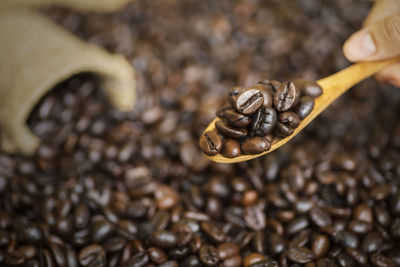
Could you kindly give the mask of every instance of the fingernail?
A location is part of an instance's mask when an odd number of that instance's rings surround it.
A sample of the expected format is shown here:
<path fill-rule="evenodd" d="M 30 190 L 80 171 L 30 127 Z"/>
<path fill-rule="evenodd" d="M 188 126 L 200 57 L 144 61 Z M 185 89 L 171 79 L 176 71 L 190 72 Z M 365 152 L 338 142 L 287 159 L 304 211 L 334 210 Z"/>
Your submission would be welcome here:
<path fill-rule="evenodd" d="M 352 36 L 348 42 L 346 44 L 345 49 L 345 53 L 348 58 L 355 61 L 360 60 L 372 55 L 376 52 L 377 49 L 372 37 L 370 33 L 356 33 L 356 34 Z"/>

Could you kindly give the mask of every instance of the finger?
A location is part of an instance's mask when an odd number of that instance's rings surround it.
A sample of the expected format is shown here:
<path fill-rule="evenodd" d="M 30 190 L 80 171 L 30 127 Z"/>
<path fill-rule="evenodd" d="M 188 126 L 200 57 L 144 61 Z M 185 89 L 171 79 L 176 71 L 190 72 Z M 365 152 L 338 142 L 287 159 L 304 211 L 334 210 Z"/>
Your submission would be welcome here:
<path fill-rule="evenodd" d="M 398 87 L 400 87 L 400 63 L 397 63 L 386 68 L 375 76 L 376 79 L 380 81 L 389 83 L 394 85 Z"/>
<path fill-rule="evenodd" d="M 374 5 L 368 15 L 363 24 L 365 26 L 364 27 L 375 23 L 387 17 L 400 13 L 400 4 L 399 0 L 376 0 Z"/>
<path fill-rule="evenodd" d="M 344 54 L 350 61 L 371 60 L 377 60 L 384 59 L 396 56 L 400 54 L 400 14 L 396 14 L 379 21 L 353 34 L 345 43 L 343 49 Z"/>

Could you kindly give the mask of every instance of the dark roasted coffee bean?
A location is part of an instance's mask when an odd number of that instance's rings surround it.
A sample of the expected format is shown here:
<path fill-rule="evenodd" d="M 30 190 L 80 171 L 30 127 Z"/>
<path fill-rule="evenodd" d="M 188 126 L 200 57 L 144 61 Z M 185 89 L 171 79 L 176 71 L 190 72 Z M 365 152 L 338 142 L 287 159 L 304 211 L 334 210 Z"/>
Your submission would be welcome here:
<path fill-rule="evenodd" d="M 241 152 L 240 146 L 239 142 L 233 139 L 226 138 L 228 139 L 224 139 L 223 146 L 222 151 L 221 149 L 221 154 L 226 157 L 230 158 L 234 158 L 240 156 Z"/>
<path fill-rule="evenodd" d="M 243 128 L 236 128 L 229 125 L 226 120 L 222 119 L 219 119 L 215 124 L 216 129 L 224 136 L 227 137 L 235 138 L 236 139 L 244 137 L 247 135 L 247 129 Z"/>
<path fill-rule="evenodd" d="M 78 258 L 79 256 L 79 263 L 83 266 L 105 266 L 106 262 L 104 249 L 101 246 L 94 244 L 83 248 L 79 253 Z"/>
<path fill-rule="evenodd" d="M 337 261 L 340 266 L 344 267 L 348 267 L 355 266 L 356 264 L 352 257 L 345 253 L 342 253 L 337 256 Z"/>
<path fill-rule="evenodd" d="M 172 230 L 175 234 L 177 239 L 177 243 L 179 246 L 183 246 L 188 244 L 192 238 L 192 231 L 190 227 L 186 224 L 182 222 L 177 224 L 172 228 Z"/>
<path fill-rule="evenodd" d="M 252 265 L 265 259 L 265 258 L 262 254 L 258 253 L 252 253 L 248 255 L 243 259 L 243 265 L 244 267 L 248 267 Z"/>
<path fill-rule="evenodd" d="M 265 137 L 257 136 L 255 137 L 251 137 L 245 140 L 241 145 L 241 149 L 244 154 L 258 154 L 269 150 L 271 145 L 267 140 Z"/>
<path fill-rule="evenodd" d="M 306 263 L 312 261 L 314 258 L 312 251 L 304 247 L 290 247 L 287 254 L 289 259 L 295 262 L 300 263 Z"/>
<path fill-rule="evenodd" d="M 294 81 L 294 83 L 299 89 L 302 95 L 306 95 L 315 98 L 321 95 L 322 93 L 322 89 L 319 85 L 319 84 L 313 81 L 307 80 L 298 80 Z"/>
<path fill-rule="evenodd" d="M 310 210 L 310 217 L 313 223 L 320 227 L 327 227 L 332 225 L 332 220 L 329 214 L 324 211 L 318 207 L 315 207 Z"/>
<path fill-rule="evenodd" d="M 114 229 L 114 225 L 109 222 L 105 220 L 100 220 L 96 222 L 95 222 L 92 227 L 91 235 L 94 242 L 100 242 L 104 240 L 112 234 L 115 228 Z"/>
<path fill-rule="evenodd" d="M 355 220 L 353 220 L 348 223 L 348 229 L 357 234 L 364 234 L 368 232 L 372 229 L 372 225 L 363 221 Z"/>
<path fill-rule="evenodd" d="M 270 259 L 265 259 L 263 260 L 262 260 L 258 262 L 251 264 L 250 267 L 277 267 L 279 266 L 277 262 L 276 261 L 268 260 Z"/>
<path fill-rule="evenodd" d="M 268 252 L 273 255 L 277 255 L 281 253 L 285 248 L 285 241 L 282 236 L 279 235 L 275 233 L 271 233 L 266 236 L 266 247 Z"/>
<path fill-rule="evenodd" d="M 88 207 L 84 204 L 77 204 L 79 205 L 75 208 L 74 215 L 74 224 L 76 228 L 81 229 L 87 226 L 88 223 L 90 218 L 90 211 Z"/>
<path fill-rule="evenodd" d="M 371 208 L 365 203 L 360 204 L 354 208 L 353 213 L 353 218 L 357 220 L 362 221 L 369 223 L 373 223 L 373 212 Z"/>
<path fill-rule="evenodd" d="M 295 107 L 299 101 L 300 97 L 300 92 L 298 88 L 296 87 L 294 83 L 290 82 L 283 82 L 279 88 L 275 93 L 274 98 L 274 105 L 277 110 L 282 112 L 283 111 L 287 111 Z"/>
<path fill-rule="evenodd" d="M 222 113 L 222 118 L 225 118 L 228 123 L 234 127 L 239 128 L 247 127 L 251 123 L 251 119 L 250 117 L 240 113 L 235 110 L 231 108 L 226 110 Z"/>
<path fill-rule="evenodd" d="M 58 266 L 67 266 L 67 261 L 64 248 L 58 244 L 54 243 L 50 243 L 50 250 L 57 265 Z"/>
<path fill-rule="evenodd" d="M 219 245 L 218 245 L 217 249 L 219 257 L 219 258 L 223 260 L 229 257 L 231 257 L 239 254 L 240 250 L 240 249 L 237 244 L 230 242 L 225 242 L 227 243 L 222 243 Z"/>
<path fill-rule="evenodd" d="M 130 240 L 132 240 L 135 236 L 137 232 L 137 228 L 136 225 L 129 220 L 121 220 L 117 222 L 117 232 L 122 236 Z"/>
<path fill-rule="evenodd" d="M 158 248 L 154 247 L 149 247 L 147 251 L 149 255 L 151 261 L 157 264 L 163 263 L 164 262 L 168 259 L 166 254 L 165 253 L 165 252 Z"/>
<path fill-rule="evenodd" d="M 189 247 L 188 246 L 184 246 L 182 247 L 174 248 L 168 252 L 169 258 L 175 259 L 176 260 L 180 260 L 185 258 L 189 255 L 190 251 Z"/>
<path fill-rule="evenodd" d="M 320 234 L 316 236 L 312 244 L 312 252 L 313 252 L 316 259 L 318 259 L 324 257 L 328 251 L 330 247 L 330 242 L 329 238 L 325 235 Z"/>
<path fill-rule="evenodd" d="M 104 244 L 104 249 L 108 252 L 116 252 L 122 250 L 126 243 L 124 238 L 119 236 L 114 236 L 112 237 L 107 239 Z"/>
<path fill-rule="evenodd" d="M 378 267 L 392 267 L 396 266 L 395 262 L 391 259 L 390 258 L 385 256 L 381 254 L 375 253 L 373 253 L 370 257 L 371 263 L 372 261 L 373 266 Z"/>
<path fill-rule="evenodd" d="M 325 257 L 326 258 L 322 258 L 317 261 L 317 267 L 339 267 L 334 259 L 329 258 Z"/>
<path fill-rule="evenodd" d="M 374 231 L 367 234 L 361 243 L 361 247 L 365 252 L 369 253 L 374 252 L 381 248 L 382 245 L 384 241 L 381 235 L 377 232 Z"/>
<path fill-rule="evenodd" d="M 301 120 L 302 120 L 310 114 L 314 107 L 314 98 L 310 96 L 305 96 L 301 97 L 298 104 L 296 108 L 296 112 L 300 119 Z"/>
<path fill-rule="evenodd" d="M 281 123 L 286 125 L 291 128 L 296 128 L 298 125 L 300 121 L 300 120 L 297 114 L 293 112 L 288 111 L 279 114 L 279 120 Z"/>
<path fill-rule="evenodd" d="M 286 137 L 290 135 L 294 132 L 294 129 L 285 124 L 281 123 L 282 122 L 277 122 L 276 125 L 275 131 L 274 131 L 277 136 L 282 137 Z"/>
<path fill-rule="evenodd" d="M 148 264 L 149 262 L 149 257 L 147 253 L 143 252 L 138 252 L 128 259 L 129 260 L 124 261 L 124 266 L 142 267 L 149 266 Z"/>
<path fill-rule="evenodd" d="M 348 247 L 347 249 L 346 247 L 346 253 L 350 255 L 358 264 L 362 265 L 366 265 L 368 261 L 368 258 L 365 252 L 360 249 Z"/>
<path fill-rule="evenodd" d="M 251 114 L 255 112 L 263 105 L 264 101 L 263 95 L 262 94 L 259 89 L 251 87 L 241 92 L 237 97 L 235 102 L 233 106 L 236 110 L 243 114 Z"/>
<path fill-rule="evenodd" d="M 264 212 L 260 206 L 249 206 L 245 208 L 244 217 L 248 227 L 253 230 L 256 231 L 264 229 L 266 226 L 267 220 Z"/>
<path fill-rule="evenodd" d="M 200 137 L 199 142 L 200 149 L 206 154 L 209 155 L 214 155 L 218 153 L 221 150 L 222 146 L 222 140 L 218 133 L 215 131 L 210 131 L 205 133 Z"/>
<path fill-rule="evenodd" d="M 6 265 L 4 266 L 21 266 L 25 261 L 25 257 L 24 259 L 23 255 L 15 253 L 9 253 L 4 256 L 4 262 Z"/>
<path fill-rule="evenodd" d="M 287 234 L 291 235 L 297 233 L 306 228 L 309 226 L 309 222 L 306 217 L 302 216 L 300 216 L 290 222 L 289 223 L 285 229 Z"/>
<path fill-rule="evenodd" d="M 201 228 L 205 235 L 211 239 L 213 241 L 218 243 L 223 242 L 226 240 L 226 236 L 225 234 L 219 226 L 214 223 L 210 222 L 205 222 L 201 223 Z"/>
<path fill-rule="evenodd" d="M 182 262 L 182 266 L 193 267 L 201 267 L 202 265 L 199 259 L 196 255 L 192 255 L 188 257 Z"/>
<path fill-rule="evenodd" d="M 236 256 L 232 256 L 227 258 L 223 260 L 222 265 L 222 267 L 238 267 L 242 266 L 242 260 L 241 256 L 237 255 Z"/>
<path fill-rule="evenodd" d="M 31 245 L 25 245 L 21 246 L 17 249 L 16 253 L 21 255 L 26 259 L 31 259 L 37 256 L 38 252 L 38 250 L 35 246 Z"/>
<path fill-rule="evenodd" d="M 165 231 L 157 230 L 151 235 L 150 240 L 152 244 L 161 248 L 167 248 L 165 249 L 171 248 L 176 246 L 177 242 L 177 238 L 175 234 L 173 232 L 169 231 Z"/>
<path fill-rule="evenodd" d="M 259 136 L 265 136 L 269 134 L 274 128 L 276 124 L 277 120 L 277 116 L 276 112 L 273 108 L 267 107 L 261 107 L 256 113 L 253 117 L 252 119 L 251 126 L 251 132 Z"/>
<path fill-rule="evenodd" d="M 67 266 L 72 267 L 78 267 L 79 265 L 78 261 L 78 257 L 77 253 L 74 249 L 70 248 L 68 248 L 65 253 L 66 253 L 67 265 Z"/>
<path fill-rule="evenodd" d="M 353 233 L 349 231 L 345 230 L 337 233 L 336 237 L 338 241 L 342 244 L 342 246 L 346 248 L 348 247 L 353 248 L 357 248 L 359 244 L 359 241 L 357 236 Z"/>
<path fill-rule="evenodd" d="M 261 93 L 263 97 L 263 106 L 266 107 L 271 107 L 273 104 L 273 92 L 272 85 L 269 85 L 271 84 L 266 85 L 262 83 L 258 83 L 258 84 L 251 86 L 250 88 L 258 89 Z"/>
<path fill-rule="evenodd" d="M 199 253 L 199 257 L 202 263 L 206 265 L 207 266 L 214 266 L 218 263 L 220 259 L 219 258 L 217 249 L 214 246 L 210 245 L 204 245 L 200 248 Z"/>

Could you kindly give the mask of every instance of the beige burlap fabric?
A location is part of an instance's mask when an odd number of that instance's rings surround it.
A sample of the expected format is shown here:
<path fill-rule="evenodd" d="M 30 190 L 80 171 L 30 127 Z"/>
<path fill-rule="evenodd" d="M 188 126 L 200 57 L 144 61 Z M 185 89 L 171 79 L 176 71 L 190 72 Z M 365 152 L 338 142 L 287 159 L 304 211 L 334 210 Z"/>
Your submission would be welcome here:
<path fill-rule="evenodd" d="M 131 66 L 122 56 L 110 54 L 98 47 L 87 44 L 53 23 L 49 19 L 29 8 L 22 8 L 26 5 L 38 7 L 43 5 L 52 4 L 69 6 L 79 9 L 101 11 L 111 11 L 120 7 L 128 0 L 62 0 L 1 0 L 0 5 L 0 149 L 10 153 L 33 154 L 38 147 L 39 141 L 26 125 L 26 121 L 30 113 L 40 98 L 58 83 L 80 72 L 91 72 L 97 74 L 102 82 L 102 88 L 114 106 L 122 110 L 128 110 L 133 107 L 135 100 L 135 85 L 134 72 Z"/>

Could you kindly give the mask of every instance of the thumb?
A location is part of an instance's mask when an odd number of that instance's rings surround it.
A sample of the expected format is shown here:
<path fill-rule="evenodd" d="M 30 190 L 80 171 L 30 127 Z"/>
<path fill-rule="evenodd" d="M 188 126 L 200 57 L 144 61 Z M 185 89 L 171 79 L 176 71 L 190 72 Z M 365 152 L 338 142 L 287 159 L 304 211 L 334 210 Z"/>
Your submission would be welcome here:
<path fill-rule="evenodd" d="M 373 24 L 367 26 L 361 30 L 353 34 L 345 43 L 343 49 L 344 54 L 350 61 L 371 60 L 380 60 L 396 56 L 400 54 L 400 14 L 396 14 L 378 21 Z"/>

